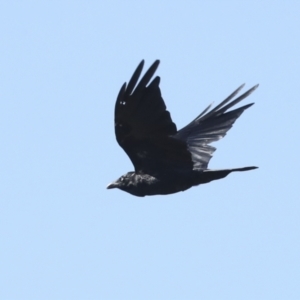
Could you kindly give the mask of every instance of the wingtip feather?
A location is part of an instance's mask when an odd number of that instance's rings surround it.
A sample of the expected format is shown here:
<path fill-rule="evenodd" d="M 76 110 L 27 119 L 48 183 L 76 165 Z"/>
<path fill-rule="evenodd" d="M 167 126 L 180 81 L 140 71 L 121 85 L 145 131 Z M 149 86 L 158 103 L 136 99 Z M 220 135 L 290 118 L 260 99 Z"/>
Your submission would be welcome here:
<path fill-rule="evenodd" d="M 140 76 L 144 66 L 144 60 L 142 60 L 137 67 L 134 72 L 130 80 L 129 81 L 126 91 L 126 95 L 129 96 L 132 92 Z"/>

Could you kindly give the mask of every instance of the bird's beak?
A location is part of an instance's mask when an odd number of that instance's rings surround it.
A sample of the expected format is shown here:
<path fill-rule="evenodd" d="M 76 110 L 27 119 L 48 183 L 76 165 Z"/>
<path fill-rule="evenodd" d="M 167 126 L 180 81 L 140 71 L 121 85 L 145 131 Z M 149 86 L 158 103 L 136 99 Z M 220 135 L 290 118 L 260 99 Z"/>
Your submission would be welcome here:
<path fill-rule="evenodd" d="M 107 189 L 117 188 L 117 186 L 118 186 L 116 182 L 114 182 L 110 183 L 107 187 Z"/>

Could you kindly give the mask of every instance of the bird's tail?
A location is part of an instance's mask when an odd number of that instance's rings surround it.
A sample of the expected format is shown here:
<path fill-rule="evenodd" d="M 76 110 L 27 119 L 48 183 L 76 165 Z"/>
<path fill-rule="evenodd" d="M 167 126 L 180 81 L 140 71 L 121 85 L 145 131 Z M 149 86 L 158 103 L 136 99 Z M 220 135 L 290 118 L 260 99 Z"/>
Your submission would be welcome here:
<path fill-rule="evenodd" d="M 230 169 L 212 170 L 208 170 L 210 169 L 204 170 L 200 175 L 200 179 L 198 175 L 197 178 L 198 183 L 195 184 L 198 184 L 207 183 L 211 181 L 221 179 L 225 177 L 232 172 L 243 171 L 247 171 L 259 168 L 255 166 L 249 166 L 251 167 L 236 168 Z"/>

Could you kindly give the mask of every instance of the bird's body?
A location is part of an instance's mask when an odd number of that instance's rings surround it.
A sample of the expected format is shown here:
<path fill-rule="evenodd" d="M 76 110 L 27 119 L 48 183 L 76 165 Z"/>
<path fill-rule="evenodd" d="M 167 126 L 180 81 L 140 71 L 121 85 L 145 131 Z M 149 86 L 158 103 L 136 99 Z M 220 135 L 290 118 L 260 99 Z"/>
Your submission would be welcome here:
<path fill-rule="evenodd" d="M 252 105 L 252 103 L 230 111 L 227 110 L 248 96 L 258 86 L 254 87 L 236 99 L 232 100 L 243 86 L 239 88 L 223 101 L 220 105 L 209 111 L 210 106 L 201 113 L 198 117 L 185 127 L 178 131 L 174 124 L 162 98 L 159 87 L 160 78 L 156 76 L 148 86 L 148 84 L 157 68 L 160 61 L 155 61 L 136 86 L 143 67 L 144 61 L 142 61 L 137 68 L 127 86 L 123 84 L 117 99 L 115 109 L 115 130 L 117 141 L 130 158 L 135 168 L 135 172 L 130 172 L 120 177 L 117 181 L 110 184 L 107 188 L 117 188 L 137 196 L 155 195 L 159 194 L 164 195 L 186 190 L 190 187 L 226 177 L 230 172 L 251 170 L 257 167 L 251 167 L 217 170 L 208 170 L 208 163 L 215 149 L 209 144 L 223 137 L 243 111 Z"/>
<path fill-rule="evenodd" d="M 247 168 L 242 168 L 219 170 L 190 171 L 182 172 L 183 171 L 173 172 L 166 172 L 157 175 L 141 174 L 133 172 L 129 172 L 121 177 L 117 182 L 109 185 L 108 188 L 118 188 L 131 194 L 140 197 L 154 195 L 166 195 L 184 191 L 196 185 L 207 183 L 213 180 L 224 178 L 230 173 L 236 171 L 247 171 L 257 168 L 255 167 L 245 167 Z"/>

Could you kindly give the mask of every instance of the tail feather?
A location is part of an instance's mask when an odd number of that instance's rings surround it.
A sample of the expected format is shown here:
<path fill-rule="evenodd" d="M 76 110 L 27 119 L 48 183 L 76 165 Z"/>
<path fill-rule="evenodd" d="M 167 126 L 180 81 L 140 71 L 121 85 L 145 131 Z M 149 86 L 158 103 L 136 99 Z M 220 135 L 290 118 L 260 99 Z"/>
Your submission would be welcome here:
<path fill-rule="evenodd" d="M 236 172 L 253 170 L 259 168 L 255 166 L 249 166 L 251 167 L 235 168 L 231 169 L 211 170 L 205 170 L 199 174 L 201 175 L 199 176 L 198 176 L 196 185 L 210 182 L 211 181 L 221 179 L 225 177 L 232 172 Z"/>

